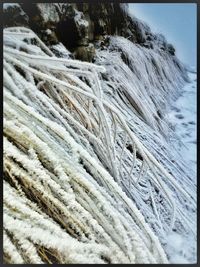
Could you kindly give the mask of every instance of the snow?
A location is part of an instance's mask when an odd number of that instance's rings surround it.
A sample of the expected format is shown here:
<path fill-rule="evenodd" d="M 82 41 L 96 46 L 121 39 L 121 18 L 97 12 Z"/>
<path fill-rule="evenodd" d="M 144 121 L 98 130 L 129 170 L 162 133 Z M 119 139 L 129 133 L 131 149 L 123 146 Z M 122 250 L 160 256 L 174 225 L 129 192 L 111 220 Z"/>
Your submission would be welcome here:
<path fill-rule="evenodd" d="M 188 254 L 191 254 L 192 252 L 191 245 L 190 247 L 190 242 L 192 242 L 192 238 L 190 238 L 187 240 L 186 241 L 185 237 L 180 235 L 180 234 L 173 232 L 174 233 L 169 234 L 167 240 L 168 246 L 168 250 L 170 257 L 170 259 L 169 259 L 172 264 L 180 264 L 195 263 L 194 260 L 188 260 Z M 187 254 L 187 258 L 186 256 Z"/>
<path fill-rule="evenodd" d="M 51 46 L 52 50 L 58 53 L 61 58 L 70 58 L 71 56 L 71 54 L 69 50 L 67 50 L 67 49 L 62 43 L 58 43 L 58 44 Z"/>
<path fill-rule="evenodd" d="M 81 114 L 83 118 L 72 117 L 77 123 L 81 123 L 83 127 L 87 127 L 94 140 L 99 132 L 98 123 L 102 121 L 102 139 L 97 139 L 106 152 L 102 157 L 113 164 L 115 158 L 111 132 L 108 123 L 111 110 L 134 141 L 135 137 L 118 111 L 103 99 L 101 83 L 97 71 L 103 68 L 92 64 L 75 61 L 74 62 L 79 71 L 84 74 L 83 67 L 88 77 L 89 86 L 81 86 L 85 82 L 78 81 L 77 70 L 63 67 L 66 65 L 71 66 L 71 60 L 61 59 L 54 57 L 27 55 L 23 52 L 16 49 L 5 47 L 4 84 L 5 130 L 13 135 L 14 139 L 22 141 L 24 145 L 28 150 L 29 157 L 5 138 L 5 156 L 15 158 L 25 167 L 26 171 L 16 164 L 12 166 L 12 172 L 17 173 L 22 177 L 26 176 L 29 184 L 31 178 L 38 191 L 62 210 L 60 221 L 72 217 L 78 224 L 73 223 L 74 230 L 80 234 L 79 241 L 70 242 L 72 238 L 65 234 L 61 240 L 59 233 L 66 231 L 58 226 L 53 234 L 47 226 L 48 222 L 45 215 L 38 221 L 39 215 L 21 205 L 21 195 L 16 200 L 16 205 L 28 219 L 21 219 L 21 215 L 16 212 L 16 222 L 12 212 L 7 208 L 5 214 L 5 228 L 17 238 L 19 233 L 25 239 L 29 238 L 32 242 L 56 249 L 64 258 L 66 250 L 76 258 L 72 261 L 87 262 L 96 263 L 103 262 L 101 250 L 106 251 L 112 262 L 151 263 L 168 263 L 167 258 L 159 241 L 134 203 L 127 196 L 113 178 L 111 169 L 109 173 L 103 165 L 97 160 L 94 151 L 89 153 L 79 140 L 79 128 L 74 139 L 69 132 L 70 125 L 60 123 L 61 114 L 58 116 L 62 106 L 58 107 L 57 97 L 63 106 L 62 115 L 65 111 L 68 115 L 73 116 L 72 112 L 68 111 L 71 107 L 64 103 L 66 96 Z M 41 86 L 47 93 L 46 95 L 36 87 L 33 77 L 46 82 L 50 81 L 48 86 Z M 98 109 L 92 107 L 91 114 L 84 109 L 86 100 L 94 100 Z M 10 190 L 5 186 L 5 198 L 12 208 L 14 196 L 10 195 Z M 23 68 L 29 76 L 23 77 L 14 67 L 13 60 Z M 68 188 L 71 188 L 74 199 L 73 203 L 65 201 L 69 195 Z M 98 245 L 86 239 L 85 234 L 86 229 L 93 240 L 98 240 Z M 83 167 L 79 162 L 80 158 L 91 172 L 83 172 Z M 90 119 L 93 123 L 93 129 L 85 125 L 85 121 Z M 73 246 L 77 247 L 78 254 L 73 251 Z M 143 146 L 136 139 L 136 146 Z M 98 120 L 97 111 L 102 119 Z M 40 164 L 40 160 L 45 161 L 44 165 Z M 34 67 L 35 65 L 41 72 L 37 71 Z M 35 121 L 36 126 L 29 123 Z M 74 94 L 78 91 L 79 97 Z M 34 231 L 29 231 L 32 226 Z M 54 106 L 50 106 L 54 100 Z M 85 250 L 81 253 L 80 248 Z M 149 161 L 152 157 L 148 156 Z M 26 197 L 25 202 L 29 201 Z M 41 223 L 45 228 L 41 227 Z"/>
<path fill-rule="evenodd" d="M 52 32 L 49 28 L 48 30 L 47 28 L 46 33 L 48 35 L 52 34 Z"/>
<path fill-rule="evenodd" d="M 89 25 L 88 21 L 84 19 L 84 14 L 81 12 L 76 10 L 76 14 L 74 18 L 74 20 L 78 23 L 76 24 L 81 25 L 85 27 L 88 27 Z"/>
<path fill-rule="evenodd" d="M 167 118 L 166 114 L 170 109 L 170 104 L 176 106 L 183 97 L 185 101 L 189 101 L 190 105 L 187 103 L 187 110 L 184 103 L 182 108 L 185 113 L 191 112 L 189 121 L 194 118 L 194 113 L 190 110 L 194 107 L 195 95 L 193 85 L 195 78 L 188 72 L 190 79 L 193 77 L 193 82 L 186 84 L 187 78 L 187 74 L 184 70 L 184 65 L 180 68 L 174 68 L 174 63 L 171 57 L 165 53 L 140 47 L 121 37 L 111 37 L 109 50 L 101 50 L 97 52 L 97 63 L 106 67 L 108 75 L 104 84 L 105 97 L 115 105 L 124 115 L 130 122 L 131 127 L 136 134 L 145 145 L 155 156 L 172 174 L 179 186 L 175 190 L 175 194 L 171 190 L 168 183 L 169 179 L 164 178 L 163 180 L 166 185 L 166 191 L 172 193 L 171 204 L 174 204 L 176 210 L 181 211 L 181 217 L 179 212 L 175 212 L 176 221 L 183 222 L 189 221 L 187 227 L 191 229 L 193 233 L 188 233 L 188 229 L 185 228 L 184 223 L 175 227 L 179 235 L 184 241 L 185 246 L 184 253 L 174 250 L 166 240 L 170 232 L 164 221 L 162 221 L 162 231 L 156 229 L 156 233 L 158 237 L 164 244 L 166 252 L 170 259 L 170 262 L 193 262 L 195 257 L 195 228 L 196 230 L 194 211 L 189 210 L 178 198 L 178 189 L 183 188 L 192 195 L 195 201 L 195 189 L 194 176 L 190 164 L 183 162 L 184 154 L 177 150 L 181 148 L 187 140 L 178 143 L 173 130 L 173 138 L 177 144 L 175 147 L 170 145 L 168 138 L 168 122 L 175 124 L 171 117 Z M 129 195 L 131 195 L 138 207 L 139 207 L 148 223 L 154 227 L 155 217 L 151 212 L 146 202 L 141 200 L 142 190 L 127 185 Z M 167 208 L 162 209 L 158 208 L 160 217 L 167 218 L 166 214 Z M 157 110 L 159 110 L 162 116 L 158 121 L 158 126 L 153 120 L 155 119 Z M 139 108 L 145 120 L 145 124 L 137 112 Z M 159 201 L 155 195 L 156 206 Z M 160 128 L 160 130 L 153 131 L 153 128 Z M 175 132 L 179 137 L 181 139 L 180 133 Z M 146 185 L 149 178 L 143 182 Z M 148 198 L 149 189 L 145 195 Z M 130 106 L 130 99 L 134 99 Z M 184 91 L 188 92 L 185 98 Z M 193 135 L 195 135 L 195 130 L 192 131 Z M 146 127 L 148 122 L 150 127 Z M 123 92 L 127 93 L 127 95 L 121 93 Z M 187 124 L 191 127 L 193 124 Z M 123 176 L 126 177 L 125 171 Z M 156 68 L 152 68 L 155 64 Z M 187 95 L 190 94 L 190 99 Z M 123 61 L 121 56 L 123 54 Z M 181 63 L 176 59 L 178 63 Z M 191 151 L 191 155 L 194 156 Z"/>
<path fill-rule="evenodd" d="M 38 5 L 37 5 L 40 10 L 42 17 L 44 20 L 44 22 L 59 22 L 60 17 L 58 16 L 60 15 L 55 5 L 53 5 L 50 3 L 38 3 Z"/>
<path fill-rule="evenodd" d="M 188 74 L 190 78 L 191 82 L 186 84 L 183 89 L 181 94 L 178 98 L 173 105 L 171 110 L 168 115 L 168 119 L 174 127 L 175 132 L 180 139 L 180 141 L 185 145 L 180 145 L 180 142 L 177 142 L 177 139 L 171 139 L 177 149 L 182 155 L 183 158 L 194 171 L 196 170 L 196 157 L 197 153 L 196 142 L 196 132 L 197 128 L 196 123 L 197 119 L 196 115 L 197 105 L 196 99 L 197 89 L 197 76 L 195 72 L 189 72 Z"/>
<path fill-rule="evenodd" d="M 179 164 L 179 158 L 164 139 L 160 125 L 163 120 L 154 120 L 158 110 L 166 111 L 163 101 L 176 99 L 173 110 L 180 104 L 185 112 L 185 106 L 193 87 L 189 87 L 196 78 L 189 73 L 192 83 L 188 83 L 182 91 L 181 87 L 185 82 L 185 73 L 174 58 L 165 53 L 160 53 L 139 47 L 122 38 L 112 38 L 110 48 L 105 51 L 98 51 L 96 62 L 99 66 L 89 63 L 55 57 L 42 42 L 35 37 L 41 48 L 50 56 L 32 53 L 34 45 L 26 53 L 21 50 L 23 41 L 20 36 L 20 46 L 16 43 L 15 32 L 5 31 L 12 43 L 4 42 L 4 130 L 7 136 L 12 136 L 12 145 L 5 136 L 5 158 L 16 158 L 19 165 L 7 162 L 12 169 L 12 173 L 18 173 L 29 184 L 31 179 L 38 190 L 54 205 L 62 210 L 61 220 L 72 215 L 79 223 L 87 226 L 87 232 L 109 252 L 114 262 L 149 263 L 158 263 L 167 262 L 166 255 L 171 263 L 194 261 L 195 251 L 195 187 Z M 47 225 L 55 221 L 51 215 L 52 222 L 43 215 L 37 214 L 21 205 L 21 196 L 15 198 L 5 186 L 5 200 L 13 207 L 12 200 L 16 199 L 16 204 L 23 212 L 19 214 L 7 208 L 5 224 L 9 231 L 18 237 L 18 225 L 23 238 L 30 238 L 33 242 L 48 246 L 53 242 L 58 251 L 64 256 L 63 248 L 69 249 L 63 244 L 72 240 L 65 234 L 59 244 L 60 236 L 65 230 L 56 225 L 55 240 Z M 92 242 L 86 239 L 81 227 L 73 223 L 74 229 L 80 233 L 80 241 L 86 249 L 90 244 L 95 252 Z M 30 226 L 22 217 L 24 211 L 35 230 L 30 233 Z M 45 232 L 33 219 L 41 217 Z M 148 165 L 147 173 L 140 176 L 144 163 Z M 127 144 L 132 145 L 136 159 L 127 148 Z M 191 99 L 188 105 L 187 117 L 193 106 Z M 176 165 L 171 163 L 171 154 L 176 159 Z M 20 146 L 28 149 L 28 154 L 21 151 Z M 102 79 L 101 70 L 106 68 L 103 74 L 108 79 Z M 16 66 L 27 74 L 23 77 Z M 17 217 L 17 225 L 13 225 L 15 213 Z M 180 100 L 187 91 L 186 101 Z M 83 246 L 76 242 L 74 244 L 78 249 Z M 100 260 L 98 252 L 93 260 Z M 58 51 L 66 50 L 59 44 Z M 84 256 L 82 252 L 74 257 Z M 134 184 L 138 176 L 140 181 Z M 73 196 L 73 202 L 67 200 Z M 69 204 L 70 213 L 66 210 Z M 91 255 L 89 250 L 85 256 Z M 136 167 L 132 172 L 132 165 Z M 79 262 L 84 262 L 83 257 Z M 26 197 L 25 202 L 30 200 Z"/>
<path fill-rule="evenodd" d="M 20 7 L 19 4 L 15 3 L 3 3 L 3 9 L 6 9 L 12 7 L 12 8 L 15 7 Z"/>

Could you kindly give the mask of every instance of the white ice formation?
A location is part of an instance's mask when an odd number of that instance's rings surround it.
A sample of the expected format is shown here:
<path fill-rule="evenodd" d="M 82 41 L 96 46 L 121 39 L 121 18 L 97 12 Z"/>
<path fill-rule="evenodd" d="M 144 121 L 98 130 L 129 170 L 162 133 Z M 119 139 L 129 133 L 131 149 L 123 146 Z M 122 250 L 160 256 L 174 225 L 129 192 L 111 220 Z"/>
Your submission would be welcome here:
<path fill-rule="evenodd" d="M 166 103 L 176 98 L 180 88 L 187 80 L 185 70 L 176 58 L 165 53 L 140 47 L 121 37 L 111 37 L 109 50 L 97 50 L 96 64 L 63 58 L 57 58 L 49 49 L 30 29 L 18 27 L 4 29 L 4 197 L 4 257 L 12 263 L 169 263 L 173 252 L 168 239 L 169 235 L 173 237 L 174 230 L 186 242 L 192 241 L 189 250 L 185 252 L 184 257 L 187 261 L 194 261 L 196 230 L 195 218 L 196 210 L 196 189 L 194 176 L 185 164 L 180 155 L 174 151 L 167 139 L 169 129 L 167 122 L 162 119 L 167 109 Z"/>

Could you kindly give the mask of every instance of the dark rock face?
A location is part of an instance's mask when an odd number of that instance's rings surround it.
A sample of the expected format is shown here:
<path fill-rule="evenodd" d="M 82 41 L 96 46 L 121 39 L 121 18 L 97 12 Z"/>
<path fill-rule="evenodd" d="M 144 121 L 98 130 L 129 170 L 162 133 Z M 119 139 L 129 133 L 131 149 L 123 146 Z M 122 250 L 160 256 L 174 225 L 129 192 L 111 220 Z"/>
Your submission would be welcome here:
<path fill-rule="evenodd" d="M 28 26 L 29 22 L 29 19 L 25 12 L 24 12 L 20 6 L 21 5 L 16 4 L 8 5 L 10 4 L 5 4 L 4 8 L 3 17 L 3 23 L 4 27 L 22 26 Z"/>
<path fill-rule="evenodd" d="M 175 49 L 172 44 L 168 44 L 167 48 L 168 52 L 172 55 L 175 55 Z"/>
<path fill-rule="evenodd" d="M 91 62 L 92 62 L 93 59 L 95 55 L 95 49 L 93 44 L 91 42 L 89 45 L 85 46 L 78 46 L 76 49 L 74 53 L 75 57 L 76 58 L 80 60 Z"/>
<path fill-rule="evenodd" d="M 59 41 L 56 34 L 56 29 L 58 22 L 59 24 L 60 19 L 59 15 L 55 6 L 51 4 L 42 4 L 26 3 L 22 3 L 21 6 L 26 13 L 29 18 L 29 26 L 33 31 L 37 33 L 42 40 L 48 45 L 53 45 L 58 43 Z"/>
<path fill-rule="evenodd" d="M 76 58 L 81 60 L 92 61 L 95 55 L 95 47 L 100 45 L 102 48 L 107 46 L 108 42 L 107 36 L 112 35 L 117 35 L 122 36 L 149 49 L 153 49 L 155 48 L 166 51 L 172 55 L 175 55 L 175 51 L 174 47 L 166 42 L 164 36 L 152 33 L 149 26 L 135 18 L 129 17 L 127 10 L 127 4 L 113 3 L 78 3 L 74 4 L 38 3 L 22 3 L 22 4 L 5 8 L 3 17 L 4 23 L 4 27 L 13 26 L 27 26 L 37 33 L 42 40 L 50 47 L 61 42 Z"/>

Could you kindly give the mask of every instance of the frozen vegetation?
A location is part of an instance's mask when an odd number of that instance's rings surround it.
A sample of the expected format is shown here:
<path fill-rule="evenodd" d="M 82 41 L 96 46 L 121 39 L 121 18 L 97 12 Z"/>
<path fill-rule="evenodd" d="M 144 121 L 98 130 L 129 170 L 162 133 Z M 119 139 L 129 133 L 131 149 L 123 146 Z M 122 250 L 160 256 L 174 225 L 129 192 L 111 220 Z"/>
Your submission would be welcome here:
<path fill-rule="evenodd" d="M 195 94 L 195 74 L 188 74 L 185 68 L 176 57 L 158 49 L 149 49 L 134 43 L 123 37 L 111 36 L 108 49 L 97 48 L 95 62 L 91 63 L 70 59 L 68 51 L 61 43 L 49 49 L 32 30 L 22 27 L 4 28 L 4 191 L 4 259 L 6 263 L 186 263 L 194 263 L 196 259 L 196 210 L 195 137 L 195 109 L 193 105 Z M 87 24 L 83 19 L 81 13 L 76 13 L 76 20 L 80 19 L 81 26 Z M 188 158 L 184 157 L 188 144 L 190 152 Z M 188 160 L 193 162 L 188 167 Z M 56 56 L 60 49 L 60 56 Z"/>

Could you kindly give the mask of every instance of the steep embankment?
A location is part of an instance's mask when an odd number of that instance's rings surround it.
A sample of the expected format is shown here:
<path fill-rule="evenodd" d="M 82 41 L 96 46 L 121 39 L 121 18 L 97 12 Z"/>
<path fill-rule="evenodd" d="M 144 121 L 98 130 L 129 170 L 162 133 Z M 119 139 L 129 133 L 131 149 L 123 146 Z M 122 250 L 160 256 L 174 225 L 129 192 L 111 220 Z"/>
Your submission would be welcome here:
<path fill-rule="evenodd" d="M 129 17 L 126 5 L 116 4 L 23 4 L 5 7 L 4 26 L 25 26 L 32 29 L 37 35 L 25 28 L 7 28 L 4 32 L 4 169 L 4 251 L 5 261 L 17 263 L 25 262 L 36 263 L 44 262 L 75 263 L 133 263 L 194 262 L 195 258 L 196 222 L 196 194 L 195 177 L 181 156 L 168 140 L 172 134 L 165 116 L 171 103 L 179 96 L 181 88 L 188 80 L 186 70 L 176 57 L 174 47 L 167 43 L 163 36 L 153 34 L 148 26 L 136 19 Z M 174 248 L 172 240 L 179 240 L 178 248 Z M 89 61 L 95 64 L 75 60 L 74 58 Z M 15 19 L 10 20 L 11 14 Z"/>

